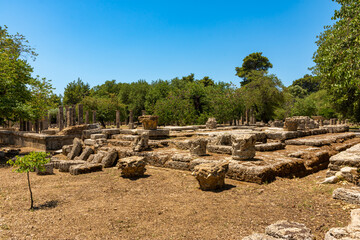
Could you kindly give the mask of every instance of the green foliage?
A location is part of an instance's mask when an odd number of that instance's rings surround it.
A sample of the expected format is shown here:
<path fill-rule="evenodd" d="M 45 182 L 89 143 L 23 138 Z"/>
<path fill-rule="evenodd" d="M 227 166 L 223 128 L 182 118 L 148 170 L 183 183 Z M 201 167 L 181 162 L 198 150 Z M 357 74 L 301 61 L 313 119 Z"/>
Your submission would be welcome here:
<path fill-rule="evenodd" d="M 22 157 L 17 156 L 15 160 L 16 161 L 10 160 L 6 162 L 17 169 L 13 170 L 19 173 L 28 172 L 34 172 L 36 168 L 37 169 L 41 170 L 39 171 L 43 171 L 45 170 L 44 165 L 48 163 L 51 160 L 47 157 L 51 155 L 49 153 L 41 152 L 30 152 L 30 153 Z"/>
<path fill-rule="evenodd" d="M 37 55 L 28 44 L 28 42 L 23 35 L 19 34 L 12 35 L 8 33 L 6 26 L 2 27 L 0 25 L 0 121 L 6 119 L 16 120 L 26 109 L 25 104 L 31 97 L 31 93 L 27 86 L 33 83 L 31 75 L 33 69 L 25 58 L 28 56 L 34 60 Z"/>
<path fill-rule="evenodd" d="M 247 74 L 249 81 L 246 85 L 239 90 L 243 96 L 243 99 L 246 99 L 245 104 L 246 108 L 250 109 L 251 108 L 255 109 L 257 119 L 267 122 L 275 116 L 275 109 L 281 106 L 284 100 L 284 97 L 282 93 L 283 86 L 281 82 L 275 75 L 271 75 L 267 74 L 263 71 L 258 71 L 254 70 Z"/>
<path fill-rule="evenodd" d="M 351 118 L 360 122 L 360 91 L 359 87 L 360 79 L 360 4 L 359 0 L 336 0 L 341 6 L 340 10 L 336 10 L 332 19 L 336 21 L 332 26 L 326 26 L 325 31 L 318 36 L 317 44 L 318 48 L 313 57 L 316 64 L 314 71 L 321 77 L 323 86 L 326 88 L 334 105 L 335 110 L 339 112 L 344 118 Z"/>
<path fill-rule="evenodd" d="M 105 127 L 105 122 L 112 121 L 114 121 L 116 117 L 116 111 L 118 110 L 120 111 L 121 121 L 124 121 L 127 116 L 126 111 L 125 105 L 120 102 L 117 97 L 112 94 L 111 94 L 107 97 L 97 97 L 89 96 L 85 97 L 82 101 L 85 110 L 94 111 L 96 111 L 97 120 Z"/>
<path fill-rule="evenodd" d="M 264 56 L 262 56 L 262 52 L 256 52 L 250 54 L 243 59 L 243 63 L 241 68 L 237 67 L 235 68 L 236 72 L 236 76 L 237 76 L 244 79 L 241 83 L 241 86 L 244 86 L 250 82 L 249 75 L 250 74 L 255 70 L 256 71 L 262 71 L 267 72 L 268 69 L 273 67 L 268 58 Z"/>
<path fill-rule="evenodd" d="M 320 90 L 321 79 L 317 76 L 314 76 L 306 74 L 304 77 L 296 80 L 292 83 L 291 87 L 294 87 L 298 86 L 305 90 L 308 94 L 316 92 Z"/>
<path fill-rule="evenodd" d="M 41 171 L 45 171 L 45 169 L 44 165 L 48 163 L 51 159 L 47 157 L 51 155 L 49 153 L 41 152 L 32 152 L 22 157 L 16 156 L 16 157 L 15 161 L 11 160 L 10 159 L 7 163 L 16 168 L 17 169 L 13 170 L 19 173 L 24 173 L 24 171 L 27 175 L 28 187 L 29 188 L 31 204 L 30 209 L 34 209 L 33 203 L 33 199 L 30 182 L 29 172 L 34 172 L 37 168 L 41 173 Z"/>
<path fill-rule="evenodd" d="M 90 87 L 88 83 L 84 83 L 79 77 L 77 81 L 75 81 L 75 80 L 69 83 L 66 87 L 64 91 L 64 97 L 63 101 L 65 105 L 75 105 L 81 102 L 83 98 L 90 95 Z"/>
<path fill-rule="evenodd" d="M 288 90 L 291 95 L 295 98 L 303 98 L 308 95 L 308 91 L 302 88 L 301 86 L 297 85 L 292 85 L 288 87 Z"/>

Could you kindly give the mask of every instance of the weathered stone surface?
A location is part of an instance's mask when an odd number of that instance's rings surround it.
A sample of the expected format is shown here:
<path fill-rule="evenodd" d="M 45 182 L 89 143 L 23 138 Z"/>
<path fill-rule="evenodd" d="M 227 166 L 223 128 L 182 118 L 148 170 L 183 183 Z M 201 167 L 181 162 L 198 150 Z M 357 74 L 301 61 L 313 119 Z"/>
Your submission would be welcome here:
<path fill-rule="evenodd" d="M 139 121 L 143 124 L 143 129 L 148 130 L 155 130 L 157 129 L 158 121 L 158 116 L 148 115 L 138 116 Z"/>
<path fill-rule="evenodd" d="M 58 165 L 59 167 L 59 171 L 62 172 L 69 172 L 69 170 L 70 166 L 75 165 L 84 164 L 85 162 L 86 161 L 78 160 L 69 161 L 71 160 L 67 161 L 60 161 Z"/>
<path fill-rule="evenodd" d="M 71 152 L 73 145 L 64 145 L 62 148 L 62 154 L 66 156 Z"/>
<path fill-rule="evenodd" d="M 347 227 L 343 228 L 331 228 L 325 235 L 325 236 L 324 240 L 356 240 L 360 239 L 360 209 L 355 209 L 351 211 L 351 221 L 349 225 Z"/>
<path fill-rule="evenodd" d="M 146 167 L 146 162 L 144 157 L 133 156 L 133 157 L 124 158 L 119 160 L 119 169 L 121 169 L 121 174 L 123 177 L 132 178 L 140 177 L 144 176 L 144 174 L 146 170 L 145 165 Z"/>
<path fill-rule="evenodd" d="M 53 170 L 54 166 L 53 163 L 50 162 L 50 163 L 45 164 L 44 167 L 45 168 L 44 171 L 39 171 L 38 167 L 37 169 L 36 167 L 36 173 L 39 175 L 49 175 L 53 174 Z"/>
<path fill-rule="evenodd" d="M 75 160 L 82 160 L 87 161 L 87 159 L 88 159 L 90 155 L 94 153 L 93 149 L 90 147 L 86 147 L 82 152 L 80 156 L 79 157 L 75 157 Z"/>
<path fill-rule="evenodd" d="M 169 161 L 168 161 L 164 164 L 164 168 L 165 167 L 182 170 L 189 170 L 190 164 L 191 159 L 192 161 L 192 157 L 188 154 L 174 154 Z"/>
<path fill-rule="evenodd" d="M 206 163 L 195 166 L 192 175 L 194 175 L 198 181 L 200 186 L 201 191 L 202 190 L 214 190 L 223 188 L 225 183 L 224 182 L 225 177 L 226 173 L 228 170 L 229 164 L 224 162 L 218 163 L 212 162 L 214 163 Z"/>
<path fill-rule="evenodd" d="M 215 118 L 209 118 L 206 123 L 206 128 L 211 129 L 216 129 L 217 127 L 217 122 Z"/>
<path fill-rule="evenodd" d="M 96 141 L 92 139 L 85 139 L 84 142 L 85 145 L 90 146 L 94 146 L 96 143 Z"/>
<path fill-rule="evenodd" d="M 278 238 L 275 238 L 265 234 L 259 233 L 255 233 L 251 235 L 243 238 L 242 240 L 278 240 Z"/>
<path fill-rule="evenodd" d="M 94 160 L 95 154 L 92 154 L 88 157 L 87 162 L 92 162 Z"/>
<path fill-rule="evenodd" d="M 67 154 L 68 159 L 73 160 L 75 157 L 80 155 L 82 150 L 82 141 L 80 139 L 76 138 L 75 138 L 73 142 L 73 145 L 72 149 L 68 155 Z"/>
<path fill-rule="evenodd" d="M 105 156 L 103 158 L 101 162 L 104 166 L 105 168 L 112 167 L 114 164 L 118 156 L 118 155 L 117 151 L 113 148 L 108 152 L 107 152 Z"/>
<path fill-rule="evenodd" d="M 256 150 L 255 149 L 255 141 L 256 141 L 254 136 L 249 134 L 245 134 L 243 135 L 232 135 L 232 158 L 235 160 L 247 160 L 252 159 L 255 155 Z"/>
<path fill-rule="evenodd" d="M 110 129 L 102 129 L 101 132 L 102 134 L 106 135 L 106 138 L 111 138 L 112 135 L 115 135 L 120 134 L 120 130 L 117 128 L 114 128 Z"/>
<path fill-rule="evenodd" d="M 84 139 L 88 139 L 90 138 L 92 134 L 100 134 L 102 133 L 102 129 L 100 128 L 93 128 L 95 129 L 91 129 L 82 131 L 82 138 Z"/>
<path fill-rule="evenodd" d="M 98 153 L 94 155 L 93 160 L 92 159 L 91 163 L 101 163 L 102 161 L 102 160 L 106 154 L 107 153 L 103 151 L 99 151 Z"/>
<path fill-rule="evenodd" d="M 98 134 L 92 134 L 91 133 L 90 138 L 94 140 L 99 139 L 105 139 L 108 137 L 106 135 L 101 133 L 96 133 Z"/>
<path fill-rule="evenodd" d="M 133 144 L 133 151 L 138 152 L 146 150 L 149 148 L 148 141 L 149 143 L 149 135 L 146 131 L 139 136 L 135 140 Z"/>
<path fill-rule="evenodd" d="M 190 154 L 196 156 L 202 156 L 206 155 L 206 147 L 208 142 L 207 139 L 203 138 L 198 138 L 189 141 L 190 149 Z"/>
<path fill-rule="evenodd" d="M 284 126 L 284 130 L 287 131 L 297 131 L 298 127 L 298 121 L 295 119 L 290 118 L 286 118 L 285 121 Z"/>
<path fill-rule="evenodd" d="M 231 134 L 227 133 L 223 133 L 223 134 L 218 135 L 215 137 L 215 141 L 212 143 L 215 145 L 223 145 L 230 146 L 232 145 Z"/>
<path fill-rule="evenodd" d="M 84 174 L 93 172 L 102 171 L 103 166 L 102 164 L 98 164 L 84 163 L 86 164 L 74 165 L 70 166 L 69 170 L 70 174 L 75 175 Z"/>
<path fill-rule="evenodd" d="M 232 153 L 232 148 L 233 150 L 232 146 L 218 145 L 214 145 L 210 144 L 212 145 L 207 145 L 207 148 L 208 152 L 215 153 L 223 154 L 227 154 L 231 155 Z"/>
<path fill-rule="evenodd" d="M 315 237 L 311 234 L 311 230 L 304 225 L 299 223 L 286 221 L 287 220 L 282 220 L 277 222 L 266 227 L 265 231 L 266 235 L 271 236 L 275 238 L 282 239 L 303 240 L 311 240 Z"/>
<path fill-rule="evenodd" d="M 256 151 L 273 151 L 277 150 L 284 149 L 286 145 L 284 143 L 278 142 L 273 142 L 275 143 L 270 143 L 256 144 L 255 147 Z"/>
<path fill-rule="evenodd" d="M 342 188 L 338 188 L 334 190 L 332 197 L 335 199 L 342 200 L 349 203 L 354 204 L 360 204 L 360 188 L 354 188 L 348 189 Z"/>

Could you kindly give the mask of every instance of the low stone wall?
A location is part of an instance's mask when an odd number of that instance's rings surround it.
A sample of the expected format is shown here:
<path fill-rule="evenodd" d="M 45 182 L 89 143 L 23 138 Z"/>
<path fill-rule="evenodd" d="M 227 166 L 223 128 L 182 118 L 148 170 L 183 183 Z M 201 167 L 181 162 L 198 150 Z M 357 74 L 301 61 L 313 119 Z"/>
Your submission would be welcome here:
<path fill-rule="evenodd" d="M 61 136 L 41 134 L 36 133 L 24 132 L 9 131 L 5 130 L 0 130 L 0 143 L 4 144 L 15 145 L 25 147 L 30 147 L 46 151 L 49 150 L 56 150 L 61 149 L 63 145 L 67 145 L 72 144 L 74 138 L 79 136 L 72 135 L 66 136 Z"/>

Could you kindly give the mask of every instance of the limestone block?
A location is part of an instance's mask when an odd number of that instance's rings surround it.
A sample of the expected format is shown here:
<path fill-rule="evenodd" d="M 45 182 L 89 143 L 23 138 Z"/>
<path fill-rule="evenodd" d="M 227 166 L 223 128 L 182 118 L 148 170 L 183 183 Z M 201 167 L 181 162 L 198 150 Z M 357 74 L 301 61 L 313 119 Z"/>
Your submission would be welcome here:
<path fill-rule="evenodd" d="M 79 157 L 75 157 L 75 160 L 82 160 L 87 161 L 87 159 L 88 159 L 90 155 L 94 153 L 93 149 L 90 147 L 86 147 L 83 151 Z"/>
<path fill-rule="evenodd" d="M 206 163 L 195 166 L 192 175 L 195 176 L 199 183 L 201 191 L 202 190 L 214 190 L 223 188 L 224 184 L 225 175 L 228 170 L 229 165 L 230 164 L 222 162 L 220 163 L 214 162 L 210 163 Z"/>
<path fill-rule="evenodd" d="M 349 225 L 347 227 L 343 228 L 331 228 L 325 235 L 325 240 L 351 240 L 360 239 L 360 209 L 355 209 L 351 211 L 351 221 Z"/>
<path fill-rule="evenodd" d="M 104 157 L 106 153 L 107 152 L 101 151 L 98 152 L 98 153 L 94 155 L 93 160 L 92 159 L 91 163 L 101 163 L 103 158 L 104 158 Z"/>
<path fill-rule="evenodd" d="M 189 141 L 190 149 L 190 154 L 196 156 L 202 156 L 206 155 L 206 147 L 208 142 L 207 139 L 203 138 L 196 138 L 198 139 L 191 140 Z"/>
<path fill-rule="evenodd" d="M 138 116 L 139 121 L 143 124 L 143 129 L 146 130 L 155 130 L 157 129 L 158 121 L 158 116 L 148 115 Z"/>
<path fill-rule="evenodd" d="M 232 135 L 232 159 L 237 160 L 247 160 L 252 159 L 255 155 L 256 150 L 255 149 L 255 144 L 256 140 L 254 136 L 250 134 L 244 134 L 242 135 Z"/>
<path fill-rule="evenodd" d="M 145 165 L 146 167 L 146 162 L 144 157 L 134 156 L 132 157 L 124 158 L 119 160 L 119 167 L 117 168 L 121 169 L 121 176 L 129 178 L 140 177 L 144 176 L 144 174 L 146 170 Z"/>
<path fill-rule="evenodd" d="M 334 190 L 332 197 L 335 199 L 342 200 L 351 204 L 360 204 L 360 188 L 354 188 L 348 189 L 342 188 L 338 188 Z"/>
<path fill-rule="evenodd" d="M 102 171 L 103 166 L 102 164 L 98 164 L 84 163 L 86 164 L 74 165 L 70 166 L 69 171 L 71 175 L 76 175 L 89 173 L 93 172 Z"/>
<path fill-rule="evenodd" d="M 149 134 L 147 132 L 143 132 L 141 135 L 136 138 L 133 144 L 133 151 L 138 152 L 146 150 L 149 148 Z"/>
<path fill-rule="evenodd" d="M 294 222 L 290 222 L 285 220 L 282 220 L 277 222 L 266 227 L 265 231 L 266 235 L 271 236 L 275 238 L 282 239 L 304 240 L 311 240 L 315 239 L 313 235 L 311 234 L 311 230 L 308 228 L 303 224 Z"/>
<path fill-rule="evenodd" d="M 226 133 L 222 133 L 224 134 L 217 135 L 213 144 L 216 145 L 222 145 L 231 146 L 232 144 L 231 138 L 231 134 Z"/>
<path fill-rule="evenodd" d="M 217 122 L 215 118 L 209 118 L 206 123 L 206 128 L 211 129 L 216 129 L 217 127 Z"/>
<path fill-rule="evenodd" d="M 96 144 L 96 141 L 92 139 L 85 139 L 84 142 L 84 144 L 88 146 L 92 146 Z"/>
<path fill-rule="evenodd" d="M 84 139 L 88 139 L 90 138 L 92 134 L 100 134 L 102 133 L 102 129 L 98 128 L 93 128 L 95 129 L 83 130 L 82 133 L 82 138 Z"/>
<path fill-rule="evenodd" d="M 53 163 L 48 163 L 44 165 L 44 169 L 45 167 L 44 171 L 39 171 L 38 167 L 37 169 L 36 167 L 36 173 L 39 175 L 49 175 L 53 174 L 53 170 L 54 166 Z"/>
<path fill-rule="evenodd" d="M 256 144 L 255 147 L 256 151 L 273 151 L 283 149 L 285 149 L 285 144 L 280 142 L 273 142 L 275 143 L 270 143 Z"/>
<path fill-rule="evenodd" d="M 265 234 L 259 233 L 255 233 L 251 235 L 243 238 L 242 240 L 278 240 L 278 238 L 276 238 L 269 236 Z"/>
<path fill-rule="evenodd" d="M 108 137 L 104 134 L 98 133 L 96 134 L 92 134 L 91 133 L 90 138 L 94 140 L 99 139 L 105 139 Z"/>
<path fill-rule="evenodd" d="M 82 141 L 80 139 L 76 138 L 75 138 L 73 142 L 73 146 L 71 151 L 68 155 L 67 157 L 71 160 L 72 160 L 77 156 L 79 156 L 82 150 Z"/>
<path fill-rule="evenodd" d="M 290 118 L 286 118 L 285 121 L 284 126 L 284 130 L 287 131 L 297 131 L 298 125 L 298 121 L 295 119 Z"/>
<path fill-rule="evenodd" d="M 218 145 L 207 145 L 207 148 L 208 152 L 215 153 L 223 154 L 227 154 L 231 155 L 232 153 L 232 146 Z"/>
<path fill-rule="evenodd" d="M 71 145 L 64 145 L 62 148 L 62 154 L 66 156 L 71 152 L 73 146 Z"/>
<path fill-rule="evenodd" d="M 85 162 L 86 161 L 78 160 L 74 160 L 72 161 L 63 161 L 59 162 L 59 171 L 62 172 L 69 172 L 69 170 L 70 166 L 75 165 L 84 164 Z"/>
<path fill-rule="evenodd" d="M 103 158 L 101 162 L 103 164 L 104 168 L 112 167 L 114 164 L 118 156 L 118 155 L 117 151 L 113 148 L 108 152 L 107 152 L 105 156 Z"/>

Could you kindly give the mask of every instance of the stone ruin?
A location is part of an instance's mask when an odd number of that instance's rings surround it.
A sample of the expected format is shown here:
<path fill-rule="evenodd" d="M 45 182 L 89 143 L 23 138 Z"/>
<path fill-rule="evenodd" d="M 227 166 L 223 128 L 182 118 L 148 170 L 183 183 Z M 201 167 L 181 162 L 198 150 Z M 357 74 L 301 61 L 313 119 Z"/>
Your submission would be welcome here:
<path fill-rule="evenodd" d="M 354 184 L 353 188 L 339 188 L 334 191 L 333 198 L 342 201 L 354 204 L 360 204 L 359 170 L 360 166 L 360 139 L 356 133 L 349 132 L 349 128 L 344 122 L 333 119 L 329 121 L 320 118 L 298 117 L 287 118 L 281 129 L 282 122 L 274 121 L 271 127 L 241 124 L 230 126 L 216 123 L 216 119 L 209 119 L 206 125 L 188 126 L 181 127 L 177 126 L 157 127 L 157 116 L 144 115 L 138 118 L 144 127 L 136 129 L 130 113 L 129 125 L 127 129 L 117 128 L 103 128 L 95 124 L 83 124 L 71 126 L 62 130 L 54 135 L 47 136 L 43 141 L 49 141 L 50 137 L 57 139 L 61 137 L 71 137 L 71 142 L 67 143 L 61 142 L 61 150 L 55 152 L 45 171 L 38 174 L 51 174 L 55 169 L 75 175 L 101 171 L 106 168 L 117 167 L 120 176 L 131 178 L 143 177 L 146 170 L 146 165 L 190 171 L 199 183 L 200 189 L 215 191 L 225 187 L 225 178 L 261 184 L 270 182 L 280 178 L 302 177 L 324 169 L 328 169 L 327 178 L 322 183 L 332 183 L 340 181 L 347 181 Z M 302 239 L 312 239 L 312 235 L 303 224 L 280 221 L 273 224 L 266 228 L 265 233 L 254 234 L 244 239 L 284 239 L 284 233 L 295 237 L 300 232 L 304 234 Z M 327 234 L 325 239 L 343 239 L 338 236 L 357 236 L 358 232 L 350 228 L 331 229 Z M 7 131 L 0 131 L 0 139 L 12 139 L 14 133 Z M 31 133 L 20 133 L 19 138 L 26 139 Z M 254 117 L 249 117 L 249 123 L 254 121 Z M 70 119 L 72 110 L 67 110 Z M 0 157 L 6 153 L 0 151 Z M 73 120 L 69 120 L 70 125 L 73 124 Z M 285 226 L 291 226 L 291 231 Z M 89 121 L 86 116 L 85 122 Z"/>

